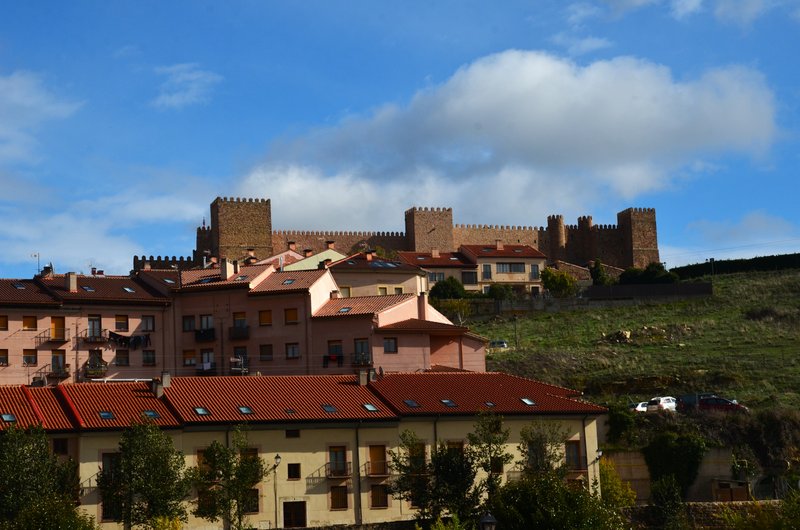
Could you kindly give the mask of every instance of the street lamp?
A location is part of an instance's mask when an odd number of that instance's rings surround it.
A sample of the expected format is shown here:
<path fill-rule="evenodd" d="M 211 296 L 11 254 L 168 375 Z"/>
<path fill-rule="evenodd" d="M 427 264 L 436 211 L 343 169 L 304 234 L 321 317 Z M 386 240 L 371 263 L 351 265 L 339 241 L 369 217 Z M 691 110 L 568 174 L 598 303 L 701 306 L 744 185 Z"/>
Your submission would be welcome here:
<path fill-rule="evenodd" d="M 274 458 L 274 464 L 271 470 L 273 473 L 274 500 L 274 514 L 275 528 L 278 528 L 278 505 L 277 482 L 277 468 L 282 460 L 280 454 L 276 454 Z"/>
<path fill-rule="evenodd" d="M 497 525 L 497 520 L 491 515 L 488 511 L 479 521 L 479 530 L 495 530 Z"/>

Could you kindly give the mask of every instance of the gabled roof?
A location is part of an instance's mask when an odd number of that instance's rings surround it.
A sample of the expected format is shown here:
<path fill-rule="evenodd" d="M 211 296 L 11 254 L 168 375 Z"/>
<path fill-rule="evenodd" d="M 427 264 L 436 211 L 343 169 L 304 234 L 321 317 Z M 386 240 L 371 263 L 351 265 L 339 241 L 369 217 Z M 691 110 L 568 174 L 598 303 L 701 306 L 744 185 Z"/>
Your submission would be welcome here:
<path fill-rule="evenodd" d="M 170 387 L 165 389 L 165 395 L 180 417 L 187 424 L 207 423 L 280 422 L 363 420 L 396 420 L 394 412 L 369 390 L 369 386 L 359 386 L 356 376 L 252 376 L 248 377 L 224 376 L 211 378 L 195 377 L 172 378 Z M 365 408 L 365 404 L 374 405 L 378 410 L 370 411 Z M 202 407 L 208 414 L 199 414 L 196 407 Z M 329 405 L 331 412 L 325 410 L 324 405 Z M 247 407 L 244 413 L 239 407 Z"/>
<path fill-rule="evenodd" d="M 221 277 L 221 270 L 218 265 L 212 268 L 182 271 L 180 289 L 186 291 L 225 288 L 236 288 L 249 289 L 253 281 L 260 275 L 272 266 L 270 264 L 262 265 L 240 266 L 239 272 L 226 279 Z"/>
<path fill-rule="evenodd" d="M 375 331 L 390 331 L 425 332 L 433 334 L 440 332 L 448 334 L 458 333 L 459 334 L 468 332 L 468 328 L 445 323 L 425 320 L 414 318 L 401 321 L 382 326 Z"/>
<path fill-rule="evenodd" d="M 66 285 L 66 275 L 55 275 L 39 276 L 35 279 L 48 290 L 52 295 L 66 302 L 99 303 L 115 303 L 138 304 L 146 303 L 165 304 L 170 300 L 142 282 L 128 276 L 96 276 L 76 275 L 77 283 L 77 292 L 70 292 Z"/>
<path fill-rule="evenodd" d="M 41 418 L 43 429 L 50 431 L 66 431 L 74 428 L 73 423 L 62 404 L 60 397 L 60 393 L 57 387 L 24 387 L 30 394 L 35 409 Z"/>
<path fill-rule="evenodd" d="M 55 388 L 61 393 L 64 402 L 74 415 L 77 422 L 81 429 L 96 430 L 119 429 L 128 426 L 144 417 L 147 410 L 156 413 L 150 417 L 158 426 L 164 428 L 181 426 L 179 422 L 164 401 L 156 397 L 147 382 L 115 382 L 113 383 L 83 383 L 59 385 Z"/>
<path fill-rule="evenodd" d="M 346 255 L 333 249 L 326 249 L 318 253 L 295 261 L 284 268 L 285 271 L 313 270 L 319 268 L 319 263 L 329 259 L 333 262 L 343 259 Z"/>
<path fill-rule="evenodd" d="M 476 264 L 471 261 L 459 252 L 443 252 L 439 253 L 438 257 L 433 257 L 432 253 L 418 252 L 404 252 L 398 252 L 399 259 L 408 264 L 418 266 L 424 269 L 433 268 L 451 268 L 476 269 Z"/>
<path fill-rule="evenodd" d="M 272 264 L 277 270 L 281 264 L 284 266 L 297 262 L 303 259 L 303 255 L 288 248 L 287 250 L 256 262 L 255 265 L 263 265 Z"/>
<path fill-rule="evenodd" d="M 501 249 L 496 245 L 461 245 L 459 250 L 472 261 L 485 257 L 498 258 L 508 258 L 529 259 L 536 258 L 543 259 L 547 257 L 544 254 L 530 245 L 518 245 L 510 244 L 508 245 L 501 245 Z"/>
<path fill-rule="evenodd" d="M 417 296 L 410 293 L 403 294 L 378 296 L 354 297 L 331 299 L 324 304 L 313 316 L 313 318 L 372 315 L 403 303 Z"/>
<path fill-rule="evenodd" d="M 424 275 L 424 272 L 415 264 L 413 265 L 403 261 L 393 260 L 379 257 L 368 253 L 360 252 L 330 264 L 329 268 L 333 273 L 350 271 L 359 272 L 400 273 Z"/>
<path fill-rule="evenodd" d="M 6 387 L 0 387 L 0 413 L 6 419 L 0 419 L 0 430 L 6 429 L 14 425 L 20 428 L 26 428 L 40 424 L 43 420 L 36 412 L 29 392 L 26 392 L 27 388 L 22 386 L 8 386 Z"/>
<path fill-rule="evenodd" d="M 0 303 L 5 306 L 10 305 L 39 306 L 58 306 L 60 302 L 34 281 L 30 280 L 0 279 Z"/>
<path fill-rule="evenodd" d="M 327 270 L 319 270 L 303 271 L 277 272 L 272 273 L 258 285 L 251 290 L 251 294 L 273 294 L 297 292 L 303 292 L 307 291 L 323 276 L 327 273 Z"/>
<path fill-rule="evenodd" d="M 398 373 L 388 374 L 369 385 L 402 416 L 437 415 L 472 415 L 481 410 L 490 410 L 498 414 L 517 415 L 602 414 L 605 408 L 577 399 L 578 392 L 537 381 L 497 372 L 426 372 L 422 373 Z"/>

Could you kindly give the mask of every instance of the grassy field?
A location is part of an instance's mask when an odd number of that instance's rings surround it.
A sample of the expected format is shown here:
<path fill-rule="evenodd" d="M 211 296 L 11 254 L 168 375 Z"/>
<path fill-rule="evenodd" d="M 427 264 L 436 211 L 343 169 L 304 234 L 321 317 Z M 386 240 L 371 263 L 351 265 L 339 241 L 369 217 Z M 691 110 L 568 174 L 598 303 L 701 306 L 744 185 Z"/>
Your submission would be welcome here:
<path fill-rule="evenodd" d="M 712 391 L 729 398 L 735 398 L 752 408 L 780 405 L 800 408 L 800 270 L 715 276 L 713 297 L 667 303 L 549 313 L 538 312 L 519 317 L 515 326 L 512 319 L 499 317 L 469 324 L 472 330 L 490 339 L 507 339 L 511 349 L 490 353 L 487 359 L 488 369 L 505 371 L 583 390 L 588 398 L 598 402 L 646 400 L 655 395 L 676 395 L 693 392 Z M 630 332 L 630 339 L 618 341 L 619 331 Z"/>

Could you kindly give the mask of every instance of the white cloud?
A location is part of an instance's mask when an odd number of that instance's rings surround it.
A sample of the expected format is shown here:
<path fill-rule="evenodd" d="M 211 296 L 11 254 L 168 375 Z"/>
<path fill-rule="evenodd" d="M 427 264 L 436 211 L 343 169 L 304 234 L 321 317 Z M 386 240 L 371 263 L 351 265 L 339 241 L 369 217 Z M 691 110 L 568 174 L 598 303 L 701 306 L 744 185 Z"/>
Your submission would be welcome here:
<path fill-rule="evenodd" d="M 748 26 L 756 19 L 770 9 L 776 6 L 776 3 L 769 0 L 717 0 L 714 11 L 715 16 L 719 19 L 723 21 L 744 26 Z"/>
<path fill-rule="evenodd" d="M 483 58 L 458 70 L 444 84 L 421 91 L 406 106 L 386 105 L 365 116 L 351 116 L 338 124 L 272 145 L 264 162 L 243 179 L 240 194 L 274 197 L 275 219 L 288 224 L 283 227 L 375 227 L 375 219 L 390 219 L 388 229 L 399 229 L 402 210 L 412 205 L 475 207 L 472 222 L 525 224 L 541 223 L 555 203 L 565 215 L 586 213 L 588 203 L 599 209 L 608 197 L 632 199 L 644 193 L 669 186 L 675 175 L 691 171 L 699 162 L 732 152 L 759 156 L 768 150 L 776 135 L 774 95 L 756 70 L 736 66 L 709 71 L 696 79 L 677 82 L 666 67 L 627 56 L 584 65 L 540 52 L 508 51 Z M 364 206 L 377 200 L 380 206 Z"/>
<path fill-rule="evenodd" d="M 672 0 L 670 3 L 670 10 L 673 17 L 677 19 L 681 19 L 693 14 L 695 14 L 702 10 L 703 4 L 703 0 Z"/>
<path fill-rule="evenodd" d="M 569 56 L 577 56 L 596 51 L 602 49 L 610 47 L 611 43 L 607 39 L 594 37 L 578 37 L 570 35 L 566 33 L 560 33 L 552 36 L 552 41 L 556 44 L 566 49 Z"/>
<path fill-rule="evenodd" d="M 166 76 L 166 80 L 160 85 L 160 93 L 151 103 L 156 107 L 162 109 L 179 109 L 192 105 L 207 103 L 210 99 L 213 88 L 223 80 L 222 76 L 210 71 L 201 70 L 197 63 L 182 63 L 169 66 L 156 68 L 155 73 Z"/>
<path fill-rule="evenodd" d="M 35 133 L 47 121 L 67 118 L 76 112 L 82 103 L 67 101 L 49 91 L 44 85 L 42 77 L 30 72 L 18 71 L 6 76 L 0 75 L 0 165 L 22 162 L 27 163 L 35 162 L 38 156 L 36 152 L 38 144 Z"/>
<path fill-rule="evenodd" d="M 583 26 L 584 21 L 591 19 L 596 18 L 602 14 L 602 10 L 596 6 L 585 2 L 580 2 L 567 5 L 567 23 L 575 29 L 579 28 Z"/>

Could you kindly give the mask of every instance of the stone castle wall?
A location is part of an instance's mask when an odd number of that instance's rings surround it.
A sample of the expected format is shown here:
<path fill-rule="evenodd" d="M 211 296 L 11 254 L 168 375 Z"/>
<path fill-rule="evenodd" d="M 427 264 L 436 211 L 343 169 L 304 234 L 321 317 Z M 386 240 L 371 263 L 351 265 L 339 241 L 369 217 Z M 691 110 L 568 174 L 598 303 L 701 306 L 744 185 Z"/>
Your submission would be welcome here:
<path fill-rule="evenodd" d="M 211 203 L 211 254 L 220 258 L 228 258 L 234 260 L 242 259 L 247 256 L 249 251 L 260 257 L 265 257 L 273 255 L 272 238 L 271 205 L 270 199 L 218 198 Z"/>
<path fill-rule="evenodd" d="M 289 243 L 294 242 L 298 251 L 302 253 L 303 250 L 310 249 L 316 253 L 325 250 L 329 241 L 334 242 L 334 249 L 344 254 L 348 254 L 351 250 L 360 251 L 366 248 L 373 248 L 381 247 L 385 249 L 406 250 L 406 236 L 401 232 L 359 232 L 337 231 L 279 231 L 272 232 L 272 248 L 276 254 L 289 248 Z"/>

